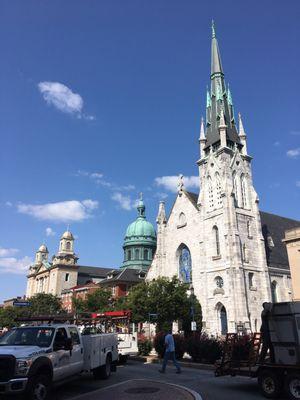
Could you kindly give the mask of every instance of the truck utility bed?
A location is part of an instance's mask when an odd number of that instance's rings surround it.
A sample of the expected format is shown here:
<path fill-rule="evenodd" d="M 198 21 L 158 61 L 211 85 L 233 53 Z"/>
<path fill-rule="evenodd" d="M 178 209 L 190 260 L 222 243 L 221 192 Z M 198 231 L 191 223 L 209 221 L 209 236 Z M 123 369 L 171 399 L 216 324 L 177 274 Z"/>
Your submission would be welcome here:
<path fill-rule="evenodd" d="M 100 365 L 104 365 L 107 351 L 111 350 L 112 354 L 117 353 L 118 339 L 116 333 L 115 335 L 111 334 L 102 334 L 82 335 L 82 338 L 84 350 L 84 365 L 83 370 L 92 370 L 96 368 Z M 116 339 L 112 342 L 112 336 Z"/>

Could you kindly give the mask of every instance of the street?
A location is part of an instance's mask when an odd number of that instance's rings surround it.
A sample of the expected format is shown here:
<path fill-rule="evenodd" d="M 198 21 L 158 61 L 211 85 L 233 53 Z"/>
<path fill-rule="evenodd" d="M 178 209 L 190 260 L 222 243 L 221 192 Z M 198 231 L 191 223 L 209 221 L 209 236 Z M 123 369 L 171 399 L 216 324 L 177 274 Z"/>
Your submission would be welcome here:
<path fill-rule="evenodd" d="M 113 373 L 109 379 L 105 381 L 101 380 L 95 381 L 92 376 L 87 375 L 72 382 L 65 384 L 54 390 L 51 396 L 51 400 L 68 400 L 76 396 L 132 379 L 146 379 L 166 382 L 184 386 L 194 390 L 202 396 L 203 400 L 215 400 L 219 399 L 226 400 L 252 400 L 263 399 L 260 393 L 255 379 L 251 379 L 244 377 L 223 377 L 215 378 L 213 372 L 203 370 L 188 368 L 184 369 L 181 375 L 175 374 L 175 368 L 171 365 L 169 365 L 165 374 L 163 375 L 158 372 L 159 364 L 144 364 L 140 362 L 130 360 L 126 365 L 119 366 L 116 373 Z M 102 400 L 101 391 L 97 396 L 97 400 Z M 103 400 L 107 398 L 107 394 L 103 395 Z"/>

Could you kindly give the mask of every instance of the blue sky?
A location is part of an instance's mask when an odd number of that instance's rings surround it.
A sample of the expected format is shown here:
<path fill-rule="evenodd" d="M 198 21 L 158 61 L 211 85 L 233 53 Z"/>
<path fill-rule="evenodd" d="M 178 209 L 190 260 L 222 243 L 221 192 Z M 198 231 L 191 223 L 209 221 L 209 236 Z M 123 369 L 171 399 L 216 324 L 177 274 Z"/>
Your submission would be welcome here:
<path fill-rule="evenodd" d="M 25 293 L 26 268 L 41 243 L 45 240 L 51 255 L 57 251 L 59 238 L 69 223 L 76 240 L 75 247 L 82 265 L 118 267 L 122 260 L 122 241 L 126 227 L 136 216 L 134 205 L 140 191 L 144 193 L 148 219 L 154 223 L 159 200 L 165 198 L 168 210 L 175 196 L 172 190 L 175 176 L 181 173 L 188 177 L 189 188 L 196 191 L 196 182 L 200 117 L 205 114 L 205 89 L 209 83 L 211 19 L 215 20 L 226 81 L 230 83 L 236 113 L 241 111 L 248 140 L 248 151 L 253 157 L 253 177 L 262 210 L 300 220 L 300 120 L 299 115 L 300 1 L 232 1 L 126 0 L 18 1 L 2 0 L 0 8 L 0 127 L 1 137 L 0 160 L 0 300 Z"/>

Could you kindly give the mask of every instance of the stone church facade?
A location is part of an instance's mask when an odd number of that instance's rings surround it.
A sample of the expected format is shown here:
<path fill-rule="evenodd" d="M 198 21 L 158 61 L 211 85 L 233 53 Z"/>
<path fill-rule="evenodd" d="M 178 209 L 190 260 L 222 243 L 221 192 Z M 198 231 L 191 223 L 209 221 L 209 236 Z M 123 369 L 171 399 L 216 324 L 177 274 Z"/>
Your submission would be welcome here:
<path fill-rule="evenodd" d="M 197 163 L 199 168 L 200 193 L 191 193 L 184 188 L 183 176 L 179 182 L 178 195 L 167 219 L 164 202 L 160 202 L 157 220 L 157 250 L 147 276 L 148 281 L 163 276 L 171 277 L 175 275 L 192 287 L 202 307 L 204 329 L 211 334 L 223 334 L 241 329 L 253 332 L 259 330 L 261 309 L 264 301 L 285 301 L 291 299 L 291 284 L 286 251 L 281 240 L 284 236 L 284 230 L 300 225 L 300 222 L 261 212 L 259 208 L 259 199 L 253 185 L 251 165 L 252 158 L 247 151 L 247 138 L 240 113 L 236 124 L 230 90 L 226 87 L 216 35 L 213 26 L 211 57 L 211 89 L 207 92 L 206 123 L 202 119 L 200 133 L 200 158 Z"/>

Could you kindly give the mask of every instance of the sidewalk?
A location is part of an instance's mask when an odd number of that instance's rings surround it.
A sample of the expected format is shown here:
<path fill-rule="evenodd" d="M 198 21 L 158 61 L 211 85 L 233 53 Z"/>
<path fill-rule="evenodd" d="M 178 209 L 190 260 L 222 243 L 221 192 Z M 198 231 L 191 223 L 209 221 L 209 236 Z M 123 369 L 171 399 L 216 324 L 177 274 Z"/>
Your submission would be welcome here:
<path fill-rule="evenodd" d="M 212 364 L 197 363 L 186 359 L 180 359 L 178 361 L 183 368 L 189 368 L 205 370 L 214 370 L 215 366 Z M 154 355 L 150 355 L 148 356 L 130 356 L 129 360 L 131 360 L 146 363 L 156 363 L 160 364 L 162 360 L 157 357 L 159 356 Z"/>
<path fill-rule="evenodd" d="M 192 390 L 185 387 L 158 381 L 143 379 L 133 379 L 113 385 L 82 395 L 73 398 L 72 400 L 139 400 L 202 400 L 200 395 Z"/>

